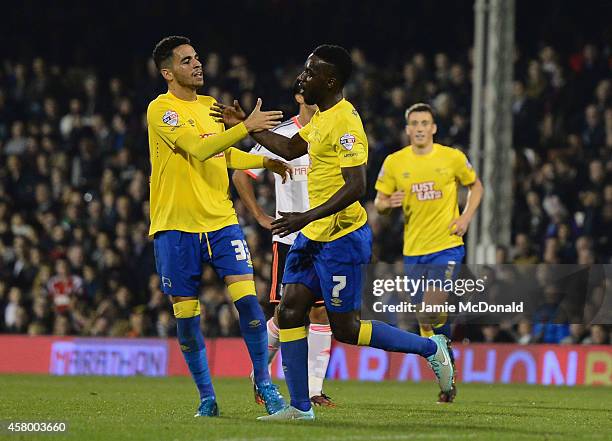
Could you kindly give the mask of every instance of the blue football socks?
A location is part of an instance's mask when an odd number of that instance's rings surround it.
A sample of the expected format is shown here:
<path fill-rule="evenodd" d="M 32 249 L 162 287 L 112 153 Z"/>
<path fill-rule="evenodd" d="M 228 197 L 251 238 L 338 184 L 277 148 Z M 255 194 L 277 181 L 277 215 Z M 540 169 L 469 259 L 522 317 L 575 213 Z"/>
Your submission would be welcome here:
<path fill-rule="evenodd" d="M 303 411 L 308 411 L 311 407 L 309 395 L 308 378 L 308 352 L 307 331 L 305 326 L 287 329 L 280 329 L 279 334 L 281 345 L 282 364 L 286 382 L 291 396 L 291 406 Z"/>
<path fill-rule="evenodd" d="M 202 399 L 215 396 L 207 360 L 205 342 L 200 327 L 200 309 L 198 300 L 190 300 L 173 304 L 177 325 L 177 336 L 183 355 L 200 394 L 200 399 Z"/>
<path fill-rule="evenodd" d="M 256 384 L 270 380 L 268 369 L 267 330 L 265 317 L 261 308 L 255 295 L 245 295 L 234 302 L 239 314 L 239 323 L 242 335 L 251 358 L 253 365 L 254 380 Z"/>

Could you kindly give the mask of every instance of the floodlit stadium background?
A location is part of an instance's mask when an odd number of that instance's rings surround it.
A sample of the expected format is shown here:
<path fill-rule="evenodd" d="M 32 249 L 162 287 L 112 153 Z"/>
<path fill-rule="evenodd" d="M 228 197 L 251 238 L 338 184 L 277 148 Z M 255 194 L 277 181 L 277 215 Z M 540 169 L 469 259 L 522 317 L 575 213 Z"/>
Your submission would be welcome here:
<path fill-rule="evenodd" d="M 419 100 L 432 104 L 437 112 L 438 142 L 471 151 L 474 8 L 471 1 L 444 2 L 234 1 L 230 7 L 211 2 L 75 3 L 19 2 L 4 10 L 0 72 L 0 334 L 0 347 L 5 355 L 0 362 L 0 372 L 32 372 L 72 373 L 60 362 L 67 354 L 79 354 L 93 343 L 73 337 L 172 337 L 176 331 L 169 304 L 159 290 L 151 244 L 148 240 L 148 150 L 144 113 L 148 102 L 165 88 L 148 55 L 157 41 L 168 34 L 187 34 L 205 62 L 205 92 L 226 103 L 237 97 L 246 109 L 262 96 L 265 109 L 280 108 L 289 116 L 296 111 L 289 89 L 309 51 L 322 42 L 338 43 L 351 50 L 355 71 L 345 93 L 363 117 L 371 148 L 366 203 L 375 237 L 374 259 L 392 263 L 401 257 L 401 213 L 389 219 L 380 218 L 373 209 L 374 181 L 384 157 L 407 144 L 403 129 L 404 108 Z M 512 118 L 508 168 L 511 192 L 504 212 L 495 211 L 507 221 L 508 237 L 493 236 L 494 263 L 612 263 L 612 60 L 611 3 L 603 2 L 517 1 L 514 28 L 516 46 L 512 56 L 509 106 Z M 455 337 L 465 343 L 559 343 L 609 345 L 612 339 L 609 324 L 539 326 L 537 334 L 527 321 L 495 326 L 455 328 Z M 204 313 L 203 330 L 207 338 L 238 336 L 237 317 L 214 273 L 208 269 L 201 295 Z M 612 367 L 611 346 L 598 346 L 596 358 L 587 347 L 528 347 L 538 363 L 550 349 L 564 370 L 577 363 L 575 383 L 585 382 L 596 361 Z M 253 256 L 258 291 L 268 291 L 271 256 L 270 236 L 248 214 L 238 198 L 234 201 Z M 139 351 L 164 368 L 152 374 L 186 374 L 185 366 L 174 366 L 176 344 L 125 344 L 103 339 L 100 351 Z M 259 201 L 273 213 L 273 180 L 268 176 L 258 188 Z M 390 367 L 365 377 L 348 368 L 346 378 L 394 378 Z M 494 347 L 499 369 L 518 347 Z M 461 351 L 486 359 L 487 346 L 466 345 Z M 360 353 L 344 348 L 347 366 L 359 365 Z M 554 369 L 548 378 L 538 364 L 537 382 L 559 382 Z M 472 381 L 503 381 L 502 371 Z M 237 345 L 227 344 L 236 351 L 219 357 L 245 357 Z M 229 372 L 212 368 L 217 375 L 241 375 L 249 369 Z M 342 370 L 332 361 L 331 377 L 343 378 Z M 611 375 L 601 375 L 591 382 L 612 383 Z M 58 273 L 69 275 L 69 284 L 57 282 Z M 568 371 L 563 370 L 562 381 L 571 384 Z M 56 337 L 24 340 L 25 335 Z M 529 381 L 529 370 L 515 381 Z M 488 191 L 498 184 L 483 180 Z M 240 147 L 252 146 L 247 138 Z"/>

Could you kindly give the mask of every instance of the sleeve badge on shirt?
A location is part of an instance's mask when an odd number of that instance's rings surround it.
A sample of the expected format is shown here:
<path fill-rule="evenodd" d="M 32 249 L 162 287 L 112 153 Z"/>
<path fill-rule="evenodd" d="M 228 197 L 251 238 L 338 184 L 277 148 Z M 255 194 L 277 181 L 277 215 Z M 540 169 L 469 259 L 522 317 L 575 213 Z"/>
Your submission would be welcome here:
<path fill-rule="evenodd" d="M 178 126 L 179 116 L 177 112 L 173 110 L 167 110 L 162 117 L 162 121 L 166 124 L 170 125 L 171 126 Z"/>
<path fill-rule="evenodd" d="M 473 168 L 469 160 L 466 159 L 466 165 L 468 169 L 472 169 Z"/>
<path fill-rule="evenodd" d="M 350 151 L 353 147 L 356 141 L 354 136 L 348 133 L 341 136 L 339 141 L 342 147 Z"/>

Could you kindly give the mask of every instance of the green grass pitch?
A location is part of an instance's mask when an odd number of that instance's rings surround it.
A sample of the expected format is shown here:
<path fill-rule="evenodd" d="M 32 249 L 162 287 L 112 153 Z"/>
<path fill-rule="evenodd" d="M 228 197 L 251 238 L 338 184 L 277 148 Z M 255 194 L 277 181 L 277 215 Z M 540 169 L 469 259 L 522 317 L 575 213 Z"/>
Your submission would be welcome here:
<path fill-rule="evenodd" d="M 67 434 L 33 434 L 21 435 L 2 433 L 0 439 L 13 440 L 176 440 L 276 441 L 291 440 L 351 441 L 448 440 L 612 440 L 612 389 L 603 387 L 548 387 L 517 385 L 459 385 L 459 396 L 454 404 L 435 405 L 436 385 L 432 383 L 368 383 L 328 381 L 325 391 L 337 401 L 339 407 L 332 409 L 316 409 L 317 420 L 313 422 L 266 423 L 255 421 L 256 416 L 264 414 L 263 408 L 253 403 L 249 379 L 216 379 L 215 385 L 222 416 L 218 418 L 192 418 L 198 401 L 195 388 L 189 378 L 159 378 L 57 377 L 26 375 L 0 375 L 0 418 L 5 426 L 7 421 L 67 421 Z M 282 390 L 286 395 L 286 387 L 282 382 Z"/>

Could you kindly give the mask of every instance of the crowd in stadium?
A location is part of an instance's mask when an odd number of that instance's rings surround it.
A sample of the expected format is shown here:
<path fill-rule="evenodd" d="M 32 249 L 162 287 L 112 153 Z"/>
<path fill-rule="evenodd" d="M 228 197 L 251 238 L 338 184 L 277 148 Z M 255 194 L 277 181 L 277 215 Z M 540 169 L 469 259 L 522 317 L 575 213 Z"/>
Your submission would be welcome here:
<path fill-rule="evenodd" d="M 53 65 L 40 58 L 6 61 L 0 67 L 0 332 L 13 333 L 131 337 L 175 335 L 175 326 L 169 302 L 160 290 L 148 228 L 148 192 L 149 154 L 145 118 L 146 106 L 166 86 L 150 60 L 144 78 L 124 74 L 108 78 L 86 68 Z M 512 247 L 498 249 L 498 263 L 612 263 L 612 55 L 609 48 L 588 44 L 575 53 L 564 53 L 554 46 L 542 45 L 537 53 L 516 53 L 512 110 L 514 117 L 514 198 Z M 469 150 L 471 53 L 452 59 L 445 53 L 412 54 L 403 65 L 373 65 L 363 51 L 353 48 L 354 73 L 345 93 L 361 114 L 369 141 L 368 194 L 365 201 L 374 235 L 374 260 L 392 262 L 401 258 L 402 216 L 380 217 L 373 208 L 374 182 L 385 156 L 408 144 L 404 130 L 404 110 L 414 102 L 428 102 L 436 109 L 437 142 Z M 244 108 L 252 108 L 257 97 L 262 96 L 265 108 L 282 108 L 287 118 L 297 111 L 289 91 L 301 66 L 278 66 L 263 73 L 253 68 L 244 56 L 209 53 L 202 56 L 205 63 L 205 92 L 228 104 L 236 97 Z M 489 342 L 610 343 L 612 330 L 607 326 L 559 325 L 551 329 L 527 319 L 507 326 L 485 326 L 472 339 Z M 208 268 L 201 296 L 205 336 L 236 336 L 239 331 L 235 311 L 216 275 Z M 256 274 L 256 287 L 261 293 L 270 288 L 271 234 L 257 225 L 234 194 L 234 203 L 250 247 Z M 270 213 L 274 213 L 273 178 L 267 174 L 257 188 L 259 201 Z M 253 141 L 246 140 L 241 147 L 248 149 Z"/>

